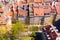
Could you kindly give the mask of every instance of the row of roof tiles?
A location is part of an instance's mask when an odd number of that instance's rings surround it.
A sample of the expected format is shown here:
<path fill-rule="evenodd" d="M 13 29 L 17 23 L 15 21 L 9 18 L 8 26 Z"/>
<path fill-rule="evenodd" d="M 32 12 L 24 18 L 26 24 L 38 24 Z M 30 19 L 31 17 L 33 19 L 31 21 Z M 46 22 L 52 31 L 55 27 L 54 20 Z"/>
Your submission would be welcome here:
<path fill-rule="evenodd" d="M 43 0 L 14 0 L 14 1 L 22 1 L 22 2 L 26 2 L 27 1 L 27 2 L 42 2 Z M 51 0 L 44 0 L 45 3 L 46 1 L 51 1 Z M 0 1 L 4 1 L 4 0 L 0 0 Z M 6 1 L 6 0 L 5 1 Z"/>
<path fill-rule="evenodd" d="M 41 7 L 36 7 L 39 6 L 38 3 L 34 4 L 33 9 L 30 9 L 33 10 L 34 9 L 34 16 L 36 16 L 37 13 L 40 16 L 44 15 L 45 12 L 50 12 L 51 11 L 51 9 L 54 9 L 54 7 L 53 7 L 51 5 L 48 7 L 49 6 L 44 3 L 45 5 L 40 4 Z M 26 10 L 20 10 L 18 11 L 18 14 L 24 15 L 23 16 L 27 16 L 27 11 Z M 56 6 L 57 12 L 60 13 L 60 7 L 59 4 L 60 4 L 60 2 L 56 2 L 56 4 L 57 6 Z M 10 15 L 11 14 L 12 15 L 13 12 L 12 11 L 9 11 L 7 10 L 7 12 L 6 13 L 7 15 Z M 13 6 L 14 7 L 14 9 L 17 9 L 17 7 L 19 5 L 16 4 Z M 8 8 L 10 7 L 10 10 L 12 8 L 12 5 L 9 5 Z M 0 12 L 3 12 L 3 9 L 2 8 L 0 8 Z M 13 10 L 14 11 L 14 13 L 17 13 L 17 11 L 16 10 Z M 43 8 L 43 6 L 46 6 L 47 8 Z M 5 6 L 6 7 L 6 6 Z M 35 7 L 34 7 L 35 6 Z M 6 9 L 7 9 L 7 8 Z M 26 15 L 25 15 L 26 14 Z"/>
<path fill-rule="evenodd" d="M 37 13 L 39 16 L 43 16 L 45 14 L 43 13 L 49 12 L 53 11 L 51 10 L 55 8 L 50 5 L 51 6 L 49 6 L 44 3 L 44 5 L 40 4 L 41 7 L 37 7 L 38 6 L 40 5 L 36 5 L 39 3 L 35 3 L 37 4 L 34 4 L 33 9 L 30 10 L 33 10 L 34 8 L 34 15 L 35 17 Z M 24 14 L 27 14 L 26 10 L 20 10 L 19 9 L 18 14 L 23 14 L 21 15 L 28 16 Z M 60 6 L 56 6 L 57 11 L 60 15 Z M 56 5 L 60 4 L 60 2 L 57 2 Z M 18 7 L 16 6 L 18 5 L 14 5 L 14 8 Z M 14 12 L 15 13 L 17 13 L 15 9 Z M 48 8 L 43 8 L 46 7 Z M 35 5 L 36 7 L 34 7 Z"/>
<path fill-rule="evenodd" d="M 44 16 L 44 14 L 45 12 L 50 12 L 51 10 L 51 8 L 54 9 L 54 7 L 52 7 L 51 5 L 48 8 L 38 7 L 37 6 L 47 6 L 47 5 L 42 5 L 42 4 L 37 3 L 33 5 L 33 9 L 34 9 L 34 16 L 37 16 L 38 15 L 38 16 Z M 6 11 L 6 16 L 11 15 L 12 16 L 13 14 L 14 13 L 15 16 L 17 14 L 17 11 L 16 10 L 13 10 L 13 11 L 9 10 Z M 27 16 L 28 11 L 25 10 L 18 10 L 18 17 L 19 15 Z M 60 6 L 58 4 L 60 4 L 60 2 L 57 3 L 56 2 L 57 6 L 56 6 L 57 12 L 60 13 Z M 4 24 L 5 23 L 4 17 L 2 16 L 0 17 L 0 20 Z M 9 6 L 5 6 L 4 9 L 6 9 L 10 7 L 10 9 L 12 8 L 12 5 L 10 4 Z M 4 12 L 5 10 L 2 9 L 2 8 L 0 8 L 0 12 Z M 14 8 L 17 8 L 18 5 L 17 4 L 14 5 Z M 21 4 L 19 4 L 20 6 L 23 7 L 23 5 L 26 5 L 21 3 Z M 35 5 L 36 7 L 34 7 Z M 30 5 L 30 4 L 29 4 Z M 21 5 L 22 5 L 22 6 Z M 31 5 L 32 6 L 32 5 Z"/>

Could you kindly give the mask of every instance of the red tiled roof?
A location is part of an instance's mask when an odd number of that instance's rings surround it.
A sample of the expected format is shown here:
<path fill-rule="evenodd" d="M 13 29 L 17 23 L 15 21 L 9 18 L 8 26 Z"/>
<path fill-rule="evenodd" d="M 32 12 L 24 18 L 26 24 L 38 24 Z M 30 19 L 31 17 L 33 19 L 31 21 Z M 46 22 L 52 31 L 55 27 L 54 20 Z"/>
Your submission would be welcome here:
<path fill-rule="evenodd" d="M 23 7 L 24 4 L 21 2 L 20 1 L 18 6 Z"/>
<path fill-rule="evenodd" d="M 42 2 L 42 0 L 34 0 L 34 2 Z"/>
<path fill-rule="evenodd" d="M 18 16 L 19 15 L 27 16 L 27 11 L 23 10 L 19 10 L 18 12 Z"/>
<path fill-rule="evenodd" d="M 44 12 L 51 12 L 51 8 L 49 7 L 47 8 L 46 9 L 45 7 Z"/>
<path fill-rule="evenodd" d="M 3 12 L 3 10 L 4 9 L 0 8 L 0 12 Z"/>
<path fill-rule="evenodd" d="M 10 11 L 6 11 L 6 16 L 11 15 L 12 17 L 12 13 L 14 12 Z"/>
<path fill-rule="evenodd" d="M 18 10 L 18 15 L 28 16 L 27 15 L 27 11 L 23 10 Z M 12 11 L 7 11 L 6 14 L 6 16 L 11 15 L 12 17 L 13 13 Z M 14 15 L 15 17 L 17 13 L 15 9 L 14 11 Z"/>
<path fill-rule="evenodd" d="M 31 2 L 31 0 L 27 0 L 27 2 Z"/>
<path fill-rule="evenodd" d="M 26 3 L 27 0 L 22 0 L 23 3 Z"/>
<path fill-rule="evenodd" d="M 38 9 L 40 8 L 34 8 L 34 15 L 35 17 L 37 13 L 38 15 Z"/>
<path fill-rule="evenodd" d="M 39 5 L 39 3 L 34 3 L 34 7 L 38 7 Z"/>
<path fill-rule="evenodd" d="M 34 16 L 38 16 L 36 15 L 40 16 L 44 16 L 44 9 L 42 8 L 34 8 Z"/>
<path fill-rule="evenodd" d="M 33 2 L 35 0 L 27 0 L 27 2 Z"/>
<path fill-rule="evenodd" d="M 39 16 L 44 16 L 44 9 L 43 8 L 39 8 Z"/>

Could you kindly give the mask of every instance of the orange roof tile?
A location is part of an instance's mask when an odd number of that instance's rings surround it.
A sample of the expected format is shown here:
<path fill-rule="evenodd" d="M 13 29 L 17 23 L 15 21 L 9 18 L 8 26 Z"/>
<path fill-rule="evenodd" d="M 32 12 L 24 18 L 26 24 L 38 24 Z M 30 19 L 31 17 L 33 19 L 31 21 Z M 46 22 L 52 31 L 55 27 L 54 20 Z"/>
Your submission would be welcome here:
<path fill-rule="evenodd" d="M 42 2 L 42 0 L 34 0 L 34 2 Z"/>
<path fill-rule="evenodd" d="M 27 2 L 31 2 L 31 0 L 27 0 Z"/>
<path fill-rule="evenodd" d="M 42 6 L 44 6 L 44 3 L 39 3 L 40 8 Z"/>
<path fill-rule="evenodd" d="M 34 7 L 38 7 L 40 5 L 38 3 L 34 3 Z"/>
<path fill-rule="evenodd" d="M 19 10 L 18 13 L 18 15 L 27 16 L 27 11 L 23 10 Z"/>
<path fill-rule="evenodd" d="M 4 9 L 0 8 L 0 12 L 3 12 L 3 10 Z"/>
<path fill-rule="evenodd" d="M 18 16 L 19 15 L 27 16 L 27 11 L 23 10 L 19 10 L 18 12 Z M 12 11 L 7 11 L 6 14 L 6 16 L 11 15 L 12 17 L 13 13 Z M 15 9 L 14 11 L 14 15 L 15 17 L 17 13 Z"/>
<path fill-rule="evenodd" d="M 18 6 L 23 7 L 24 4 L 21 2 L 20 1 Z"/>
<path fill-rule="evenodd" d="M 6 16 L 11 15 L 12 17 L 12 13 L 14 12 L 10 11 L 6 11 Z"/>
<path fill-rule="evenodd" d="M 39 16 L 44 16 L 44 9 L 43 8 L 39 8 Z"/>
<path fill-rule="evenodd" d="M 23 3 L 26 3 L 27 0 L 22 0 Z"/>
<path fill-rule="evenodd" d="M 34 8 L 34 16 L 38 16 L 36 15 L 40 16 L 44 16 L 44 9 L 42 8 Z M 39 10 L 39 11 L 38 12 L 38 10 Z"/>
<path fill-rule="evenodd" d="M 35 0 L 27 0 L 27 2 L 33 2 Z"/>
<path fill-rule="evenodd" d="M 53 0 L 51 0 L 44 0 L 44 2 L 49 2 Z"/>
<path fill-rule="evenodd" d="M 47 12 L 51 12 L 51 8 L 49 7 L 47 8 L 45 8 L 44 10 L 45 14 Z"/>
<path fill-rule="evenodd" d="M 34 15 L 35 17 L 37 13 L 38 15 L 38 8 L 34 8 Z"/>

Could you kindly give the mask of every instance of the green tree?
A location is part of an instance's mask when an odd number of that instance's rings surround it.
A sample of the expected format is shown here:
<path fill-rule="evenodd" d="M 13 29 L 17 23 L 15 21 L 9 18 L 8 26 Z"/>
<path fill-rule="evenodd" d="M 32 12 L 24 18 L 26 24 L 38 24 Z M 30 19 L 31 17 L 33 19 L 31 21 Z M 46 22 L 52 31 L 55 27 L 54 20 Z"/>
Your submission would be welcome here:
<path fill-rule="evenodd" d="M 31 28 L 30 26 L 30 31 L 34 32 L 32 31 L 38 31 L 38 26 L 32 26 Z"/>
<path fill-rule="evenodd" d="M 13 38 L 12 36 L 13 40 L 18 39 L 20 34 L 22 33 L 20 32 L 24 32 L 25 25 L 23 23 L 17 22 L 16 23 L 12 25 L 12 31 L 11 29 L 12 33 Z"/>

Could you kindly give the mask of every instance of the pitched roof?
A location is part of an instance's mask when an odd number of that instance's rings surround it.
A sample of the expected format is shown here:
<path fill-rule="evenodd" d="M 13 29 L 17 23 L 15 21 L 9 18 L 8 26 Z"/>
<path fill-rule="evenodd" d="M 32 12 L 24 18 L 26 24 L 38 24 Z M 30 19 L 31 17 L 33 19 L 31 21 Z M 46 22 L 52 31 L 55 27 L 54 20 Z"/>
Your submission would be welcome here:
<path fill-rule="evenodd" d="M 44 16 L 44 9 L 42 8 L 34 8 L 34 16 Z"/>
<path fill-rule="evenodd" d="M 3 12 L 3 10 L 4 9 L 0 8 L 0 12 Z"/>
<path fill-rule="evenodd" d="M 47 12 L 51 12 L 51 8 L 49 7 L 47 8 L 45 8 L 44 10 L 45 14 Z"/>
<path fill-rule="evenodd" d="M 23 5 L 23 2 L 19 2 L 18 6 L 23 7 L 24 3 Z"/>
<path fill-rule="evenodd" d="M 42 0 L 34 0 L 34 2 L 42 2 Z"/>
<path fill-rule="evenodd" d="M 12 13 L 14 12 L 10 11 L 6 11 L 6 16 L 11 15 L 12 17 Z"/>
<path fill-rule="evenodd" d="M 44 16 L 44 9 L 43 8 L 39 8 L 39 16 Z"/>
<path fill-rule="evenodd" d="M 34 3 L 33 6 L 35 7 L 39 7 L 39 3 Z"/>
<path fill-rule="evenodd" d="M 27 11 L 25 10 L 19 10 L 18 13 L 18 15 L 27 16 Z"/>

